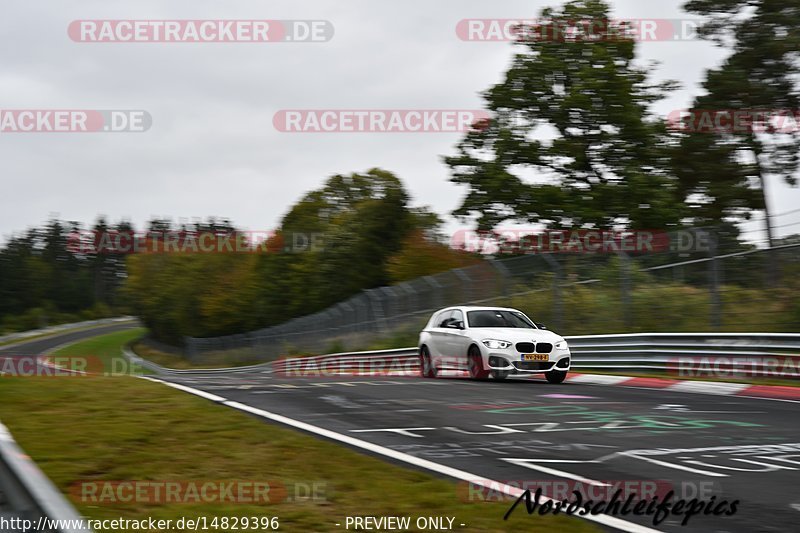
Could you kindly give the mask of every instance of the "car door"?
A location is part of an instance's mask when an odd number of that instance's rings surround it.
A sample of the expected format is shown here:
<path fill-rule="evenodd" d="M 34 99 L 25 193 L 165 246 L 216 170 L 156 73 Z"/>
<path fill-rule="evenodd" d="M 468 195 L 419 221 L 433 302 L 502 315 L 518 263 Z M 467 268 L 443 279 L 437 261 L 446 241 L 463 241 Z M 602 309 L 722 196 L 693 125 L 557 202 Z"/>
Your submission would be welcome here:
<path fill-rule="evenodd" d="M 448 339 L 448 331 L 446 327 L 452 316 L 452 310 L 444 310 L 434 320 L 430 332 L 431 346 L 429 346 L 430 352 L 432 357 L 437 360 L 442 358 L 448 351 L 447 343 Z"/>
<path fill-rule="evenodd" d="M 465 360 L 471 339 L 467 333 L 467 329 L 454 329 L 450 328 L 448 338 L 448 346 L 449 356 L 456 362 Z M 454 310 L 452 314 L 452 323 L 460 323 L 466 326 L 464 314 L 461 310 Z"/>

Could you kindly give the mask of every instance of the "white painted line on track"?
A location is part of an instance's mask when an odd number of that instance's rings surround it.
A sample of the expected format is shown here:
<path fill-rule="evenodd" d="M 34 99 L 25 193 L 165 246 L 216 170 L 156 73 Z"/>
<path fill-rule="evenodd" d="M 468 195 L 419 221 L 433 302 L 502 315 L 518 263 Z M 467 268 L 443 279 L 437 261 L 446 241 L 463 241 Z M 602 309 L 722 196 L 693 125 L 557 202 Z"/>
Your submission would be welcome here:
<path fill-rule="evenodd" d="M 581 374 L 568 379 L 568 383 L 592 384 L 605 385 L 613 385 L 633 379 L 629 376 L 601 375 L 597 374 Z"/>
<path fill-rule="evenodd" d="M 643 460 L 654 464 L 668 468 L 672 468 L 706 476 L 717 477 L 729 477 L 725 474 L 702 470 L 675 463 L 670 463 L 654 459 L 646 456 L 628 453 L 624 452 L 620 452 L 620 454 L 625 456 Z"/>
<path fill-rule="evenodd" d="M 143 376 L 138 376 L 142 379 L 158 383 L 162 383 L 168 386 L 203 398 L 218 403 L 227 402 L 226 398 L 216 395 L 197 389 L 149 377 Z"/>
<path fill-rule="evenodd" d="M 609 484 L 594 480 L 575 474 L 539 465 L 534 462 L 536 460 L 509 458 L 500 458 L 504 461 L 555 476 L 574 480 L 593 486 L 612 486 Z"/>
<path fill-rule="evenodd" d="M 734 395 L 752 385 L 748 384 L 700 381 L 684 381 L 663 389 L 676 392 L 701 392 L 720 395 Z"/>
<path fill-rule="evenodd" d="M 220 404 L 333 440 L 380 455 L 440 474 L 477 485 L 515 497 L 519 497 L 526 492 L 522 489 L 424 459 L 400 452 L 372 443 L 281 415 L 273 413 L 234 401 L 228 401 L 223 398 L 184 386 L 174 386 L 174 388 L 209 399 L 214 398 L 222 398 Z M 661 533 L 657 530 L 609 515 L 601 514 L 581 516 L 577 517 L 630 533 Z M 163 383 L 168 386 L 175 385 L 163 380 L 141 376 L 150 381 Z M 541 497 L 543 503 L 549 501 L 558 502 L 549 498 Z"/>

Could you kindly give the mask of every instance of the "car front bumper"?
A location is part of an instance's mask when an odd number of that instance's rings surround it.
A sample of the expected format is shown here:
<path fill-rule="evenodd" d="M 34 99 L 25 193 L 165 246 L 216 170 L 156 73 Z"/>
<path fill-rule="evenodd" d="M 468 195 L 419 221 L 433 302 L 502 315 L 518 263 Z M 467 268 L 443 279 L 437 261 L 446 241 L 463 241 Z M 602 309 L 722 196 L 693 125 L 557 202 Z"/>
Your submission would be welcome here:
<path fill-rule="evenodd" d="M 547 361 L 522 361 L 522 354 L 516 352 L 512 352 L 495 350 L 490 350 L 485 358 L 486 366 L 491 370 L 504 371 L 512 373 L 540 373 L 554 371 L 569 371 L 571 367 L 571 354 L 569 349 L 554 350 L 550 355 Z"/>

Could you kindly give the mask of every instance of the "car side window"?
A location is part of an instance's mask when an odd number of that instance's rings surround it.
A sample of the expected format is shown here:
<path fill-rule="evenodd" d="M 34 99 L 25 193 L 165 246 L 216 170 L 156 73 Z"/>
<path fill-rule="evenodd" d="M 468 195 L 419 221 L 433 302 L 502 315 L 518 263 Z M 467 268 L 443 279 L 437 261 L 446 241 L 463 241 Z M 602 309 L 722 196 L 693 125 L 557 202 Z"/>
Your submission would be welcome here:
<path fill-rule="evenodd" d="M 461 322 L 463 325 L 464 321 L 464 317 L 463 314 L 461 310 L 454 310 L 452 313 L 452 318 L 451 323 Z"/>
<path fill-rule="evenodd" d="M 446 311 L 442 313 L 437 318 L 437 322 L 436 327 L 443 328 L 447 327 L 452 321 L 453 311 Z"/>

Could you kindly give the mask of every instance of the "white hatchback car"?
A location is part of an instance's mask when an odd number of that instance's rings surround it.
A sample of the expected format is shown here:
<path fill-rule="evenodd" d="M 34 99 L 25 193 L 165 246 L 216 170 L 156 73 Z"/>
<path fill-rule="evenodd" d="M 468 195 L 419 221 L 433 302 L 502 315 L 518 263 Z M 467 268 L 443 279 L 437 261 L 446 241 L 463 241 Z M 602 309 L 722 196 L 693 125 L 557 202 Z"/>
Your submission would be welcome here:
<path fill-rule="evenodd" d="M 560 383 L 564 381 L 571 364 L 570 353 L 567 343 L 562 337 L 533 322 L 524 313 L 512 308 L 457 306 L 443 309 L 433 314 L 419 338 L 419 353 L 423 377 L 436 377 L 441 370 L 468 370 L 474 379 L 485 379 L 491 375 L 497 379 L 504 379 L 511 374 L 544 373 L 549 383 Z"/>

